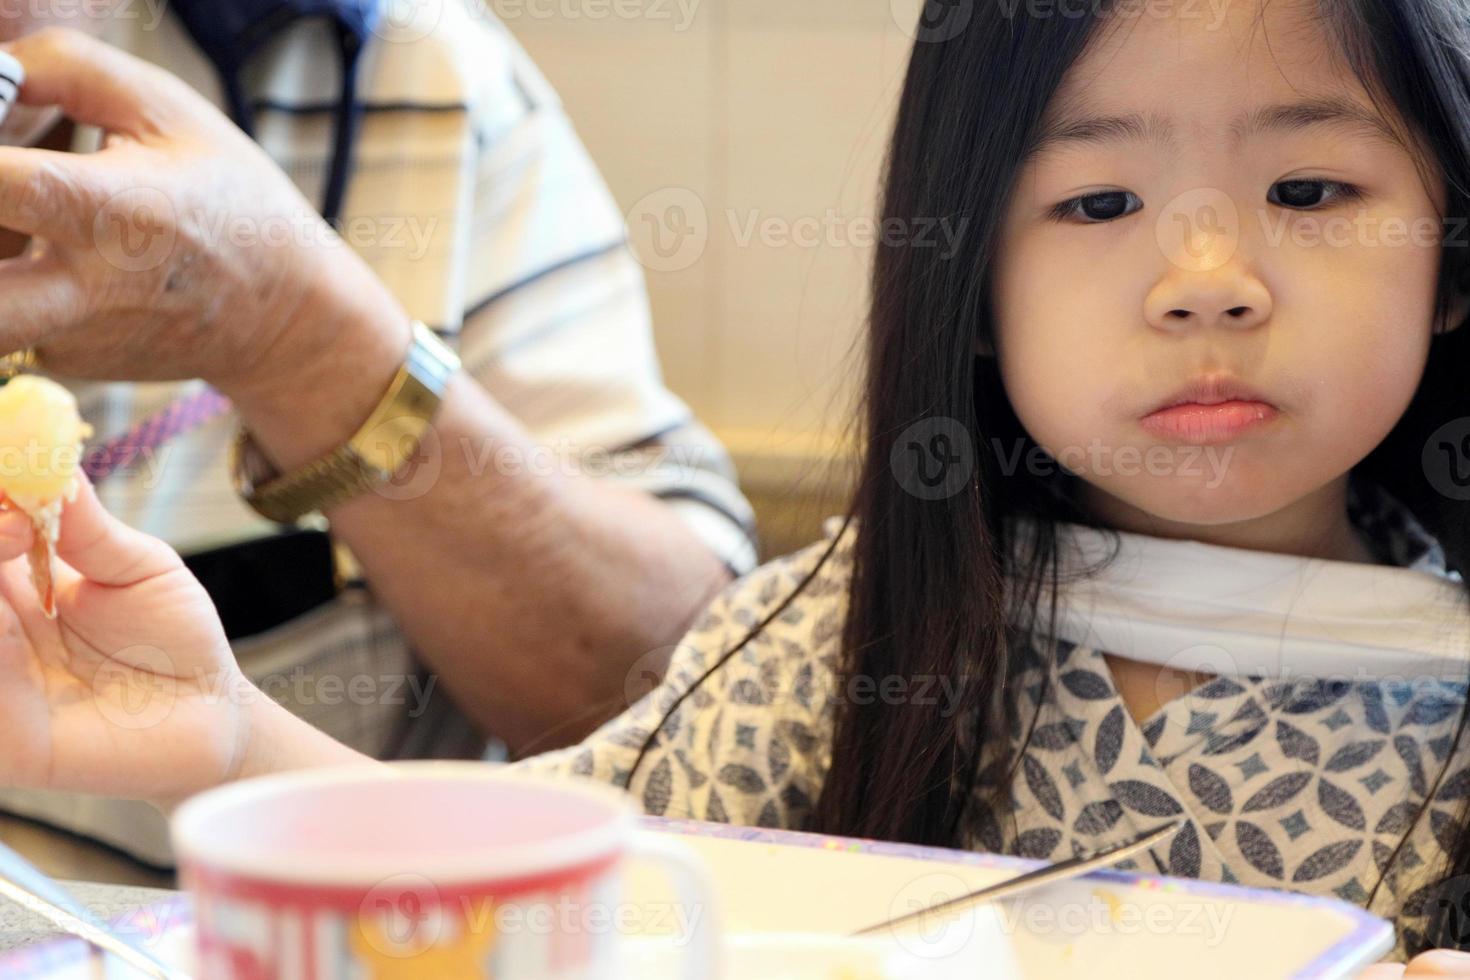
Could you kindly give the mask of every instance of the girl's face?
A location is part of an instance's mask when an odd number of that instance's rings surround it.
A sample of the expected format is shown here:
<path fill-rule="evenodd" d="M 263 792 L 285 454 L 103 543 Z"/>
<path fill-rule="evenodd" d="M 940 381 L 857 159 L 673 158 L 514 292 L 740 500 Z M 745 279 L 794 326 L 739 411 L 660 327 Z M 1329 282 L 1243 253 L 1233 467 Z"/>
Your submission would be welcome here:
<path fill-rule="evenodd" d="M 1044 124 L 1059 135 L 1028 160 L 1007 208 L 993 294 L 998 363 L 1008 396 L 1031 438 L 1086 482 L 1090 506 L 1119 525 L 1211 525 L 1253 521 L 1322 494 L 1380 442 L 1404 412 L 1425 368 L 1442 240 L 1443 183 L 1425 187 L 1397 120 L 1382 117 L 1311 13 L 1315 4 L 1247 1 L 1206 5 L 1130 4 L 1114 30 L 1102 30 L 1049 106 Z M 1188 382 L 1218 373 L 1246 384 L 1277 410 L 1235 435 L 1164 434 L 1140 421 Z"/>

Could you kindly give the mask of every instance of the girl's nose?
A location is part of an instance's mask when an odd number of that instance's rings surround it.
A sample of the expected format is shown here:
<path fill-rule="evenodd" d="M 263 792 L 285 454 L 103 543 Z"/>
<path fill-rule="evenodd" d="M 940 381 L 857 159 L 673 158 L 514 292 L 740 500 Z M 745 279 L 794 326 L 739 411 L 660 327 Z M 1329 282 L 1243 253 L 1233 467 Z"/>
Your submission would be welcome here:
<path fill-rule="evenodd" d="M 1270 294 L 1259 279 L 1245 271 L 1239 263 L 1231 262 L 1219 268 L 1207 271 L 1193 271 L 1174 269 L 1151 290 L 1145 302 L 1145 319 L 1154 328 L 1171 332 L 1212 327 L 1243 329 L 1255 327 L 1269 319 L 1272 306 Z"/>

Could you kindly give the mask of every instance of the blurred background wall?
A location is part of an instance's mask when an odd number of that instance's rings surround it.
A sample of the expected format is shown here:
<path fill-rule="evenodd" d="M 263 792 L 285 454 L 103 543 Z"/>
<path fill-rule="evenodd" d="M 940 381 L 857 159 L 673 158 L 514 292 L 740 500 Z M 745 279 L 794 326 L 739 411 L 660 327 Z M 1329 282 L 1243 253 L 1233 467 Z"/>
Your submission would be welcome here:
<path fill-rule="evenodd" d="M 860 344 L 876 223 L 879 172 L 919 9 L 919 0 L 486 0 L 551 81 L 624 212 L 648 279 L 660 355 L 669 384 L 727 444 L 760 516 L 765 554 L 783 553 L 818 536 L 820 517 L 842 509 L 850 476 L 851 441 L 844 441 L 862 366 Z"/>

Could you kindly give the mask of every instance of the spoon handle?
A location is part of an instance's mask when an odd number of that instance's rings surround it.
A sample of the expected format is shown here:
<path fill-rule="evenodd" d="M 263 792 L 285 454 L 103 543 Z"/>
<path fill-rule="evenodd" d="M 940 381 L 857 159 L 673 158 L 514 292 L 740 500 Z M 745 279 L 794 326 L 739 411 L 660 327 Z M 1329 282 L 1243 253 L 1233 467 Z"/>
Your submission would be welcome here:
<path fill-rule="evenodd" d="M 95 947 L 110 953 L 156 980 L 189 980 L 186 974 L 172 968 L 130 940 L 114 933 L 61 886 L 8 846 L 0 843 L 0 896 L 34 912 L 62 931 L 81 938 Z"/>

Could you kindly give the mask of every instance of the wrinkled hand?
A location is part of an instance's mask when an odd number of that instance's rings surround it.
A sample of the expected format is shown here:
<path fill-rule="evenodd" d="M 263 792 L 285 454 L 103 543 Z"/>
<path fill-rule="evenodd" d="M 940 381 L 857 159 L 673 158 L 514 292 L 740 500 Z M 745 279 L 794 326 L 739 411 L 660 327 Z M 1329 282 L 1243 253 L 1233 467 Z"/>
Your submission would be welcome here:
<path fill-rule="evenodd" d="M 68 117 L 103 129 L 105 142 L 97 153 L 77 154 L 32 148 L 0 147 L 0 225 L 33 237 L 32 253 L 0 263 L 0 288 L 5 314 L 0 320 L 0 351 L 37 346 L 46 368 L 74 377 L 128 380 L 206 378 L 229 394 L 285 364 L 324 355 L 335 340 L 321 314 L 322 290 L 363 277 L 367 266 L 327 226 L 287 177 L 259 147 L 183 81 L 96 39 L 72 30 L 48 28 L 4 45 L 27 69 L 21 103 L 60 106 Z"/>
<path fill-rule="evenodd" d="M 84 484 L 75 501 L 66 505 L 57 550 L 57 619 L 44 617 L 23 556 L 33 535 L 29 519 L 15 510 L 0 514 L 0 779 L 0 784 L 144 798 L 163 805 L 240 774 L 249 748 L 252 712 L 266 698 L 241 675 L 208 595 L 167 544 L 132 529 L 105 512 L 90 484 Z"/>
<path fill-rule="evenodd" d="M 1419 980 L 1423 978 L 1470 978 L 1470 953 L 1440 949 L 1426 952 L 1412 958 L 1407 964 L 1375 964 L 1359 974 L 1356 980 Z"/>

